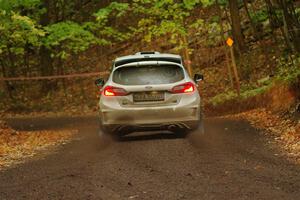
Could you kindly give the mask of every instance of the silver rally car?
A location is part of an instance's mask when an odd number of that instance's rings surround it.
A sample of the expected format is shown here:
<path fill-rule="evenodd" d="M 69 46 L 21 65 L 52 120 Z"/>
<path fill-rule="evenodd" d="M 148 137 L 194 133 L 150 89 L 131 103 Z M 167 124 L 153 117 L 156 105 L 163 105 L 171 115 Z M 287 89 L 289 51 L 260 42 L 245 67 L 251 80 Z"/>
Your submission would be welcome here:
<path fill-rule="evenodd" d="M 100 121 L 102 132 L 120 136 L 126 134 L 137 131 L 158 130 L 168 130 L 177 133 L 185 133 L 203 127 L 202 119 L 202 115 L 200 103 L 201 101 L 199 93 L 197 89 L 197 83 L 203 79 L 202 75 L 196 73 L 194 80 L 190 78 L 187 72 L 183 66 L 182 58 L 180 56 L 171 54 L 162 54 L 158 52 L 141 52 L 133 55 L 117 58 L 114 63 L 109 78 L 106 82 L 102 79 L 98 79 L 95 83 L 101 90 L 101 94 L 99 104 Z"/>

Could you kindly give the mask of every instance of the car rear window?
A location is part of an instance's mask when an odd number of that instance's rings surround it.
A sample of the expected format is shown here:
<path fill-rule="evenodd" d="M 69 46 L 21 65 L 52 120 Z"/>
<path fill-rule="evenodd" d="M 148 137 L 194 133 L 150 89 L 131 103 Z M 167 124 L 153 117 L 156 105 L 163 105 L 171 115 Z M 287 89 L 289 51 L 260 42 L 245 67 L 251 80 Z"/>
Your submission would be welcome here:
<path fill-rule="evenodd" d="M 182 68 L 178 66 L 174 65 L 151 65 L 147 66 L 140 66 L 126 67 L 122 67 L 114 71 L 113 77 L 113 81 L 116 83 L 124 85 L 148 85 L 167 84 L 174 83 L 180 81 L 184 79 L 184 73 Z"/>

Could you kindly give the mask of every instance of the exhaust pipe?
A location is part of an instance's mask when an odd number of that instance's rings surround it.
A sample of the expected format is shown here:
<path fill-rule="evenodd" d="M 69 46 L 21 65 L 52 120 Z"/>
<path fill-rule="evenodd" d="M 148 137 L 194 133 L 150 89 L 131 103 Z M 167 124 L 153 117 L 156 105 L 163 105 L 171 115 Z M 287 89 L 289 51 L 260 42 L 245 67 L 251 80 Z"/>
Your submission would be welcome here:
<path fill-rule="evenodd" d="M 174 131 L 179 128 L 175 125 L 169 125 L 168 128 L 168 130 L 173 131 Z"/>

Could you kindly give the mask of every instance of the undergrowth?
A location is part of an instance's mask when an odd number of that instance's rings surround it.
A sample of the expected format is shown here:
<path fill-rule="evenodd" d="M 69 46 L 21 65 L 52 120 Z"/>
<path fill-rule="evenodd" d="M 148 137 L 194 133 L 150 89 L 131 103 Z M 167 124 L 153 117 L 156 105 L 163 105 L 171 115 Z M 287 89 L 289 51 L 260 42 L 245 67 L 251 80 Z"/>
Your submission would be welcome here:
<path fill-rule="evenodd" d="M 242 84 L 241 89 L 241 93 L 239 97 L 235 90 L 229 90 L 223 93 L 221 93 L 213 97 L 212 99 L 208 102 L 214 106 L 220 105 L 228 101 L 239 100 L 244 100 L 262 94 L 266 92 L 273 87 L 275 87 L 278 85 L 285 84 L 290 85 L 298 81 L 300 74 L 300 55 L 298 56 L 292 55 L 294 56 L 287 57 L 283 56 L 277 60 L 278 64 L 276 68 L 277 71 L 274 77 L 268 77 L 258 80 L 254 83 L 250 84 Z"/>

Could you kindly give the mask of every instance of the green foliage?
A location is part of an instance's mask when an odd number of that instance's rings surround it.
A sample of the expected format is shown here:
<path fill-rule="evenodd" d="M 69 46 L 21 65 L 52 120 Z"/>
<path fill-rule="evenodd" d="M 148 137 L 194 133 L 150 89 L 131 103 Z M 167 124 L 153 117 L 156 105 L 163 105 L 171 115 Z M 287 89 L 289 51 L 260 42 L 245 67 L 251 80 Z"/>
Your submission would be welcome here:
<path fill-rule="evenodd" d="M 41 1 L 42 0 L 0 0 L 0 9 L 8 11 L 11 11 L 18 8 L 22 7 L 24 9 L 31 9 L 36 7 L 36 6 L 40 5 Z"/>
<path fill-rule="evenodd" d="M 189 10 L 199 2 L 197 1 L 183 1 L 183 3 L 174 3 L 173 0 L 166 1 L 160 0 L 153 1 L 141 0 L 135 0 L 133 6 L 132 6 L 135 13 L 145 16 L 139 20 L 137 31 L 139 33 L 145 33 L 144 39 L 149 42 L 155 37 L 159 37 L 165 35 L 170 35 L 171 42 L 175 43 L 179 43 L 178 38 L 179 38 L 187 34 L 187 30 L 185 26 L 185 19 L 190 15 Z"/>
<path fill-rule="evenodd" d="M 210 100 L 210 103 L 214 106 L 216 106 L 224 103 L 224 102 L 238 98 L 238 95 L 233 91 L 228 91 L 230 92 L 222 93 L 214 97 Z"/>
<path fill-rule="evenodd" d="M 123 15 L 128 8 L 128 4 L 113 2 L 108 7 L 101 9 L 95 14 L 96 22 L 86 22 L 81 25 L 77 23 L 69 21 L 60 22 L 52 24 L 46 27 L 42 27 L 37 24 L 41 15 L 46 9 L 41 7 L 42 0 L 0 0 L 0 47 L 0 55 L 10 52 L 16 55 L 23 55 L 25 50 L 25 46 L 36 47 L 43 45 L 52 51 L 52 56 L 66 59 L 71 53 L 78 53 L 87 49 L 91 45 L 105 45 L 110 43 L 110 39 L 124 40 L 129 36 L 126 34 L 122 34 L 117 30 L 107 25 L 110 16 L 114 15 L 118 17 Z M 56 7 L 65 2 L 57 1 L 55 5 Z M 26 16 L 19 14 L 24 12 Z"/>
<path fill-rule="evenodd" d="M 189 9 L 187 10 L 191 10 L 194 9 L 195 5 L 197 5 L 199 2 L 199 0 L 183 0 L 183 4 L 184 8 Z"/>
<path fill-rule="evenodd" d="M 97 21 L 99 24 L 104 26 L 107 25 L 108 20 L 111 15 L 114 15 L 115 17 L 119 17 L 124 15 L 128 9 L 129 8 L 129 4 L 127 3 L 123 3 L 113 2 L 108 6 L 106 7 L 101 9 L 93 15 L 95 16 Z"/>
<path fill-rule="evenodd" d="M 157 0 L 153 1 L 145 0 L 134 0 L 132 7 L 134 12 L 140 16 L 144 16 L 139 20 L 138 26 L 135 33 L 144 35 L 144 40 L 150 43 L 153 39 L 163 37 L 167 37 L 170 42 L 176 45 L 176 50 L 185 49 L 189 49 L 188 44 L 186 44 L 183 38 L 187 38 L 188 39 L 194 36 L 201 35 L 205 32 L 208 32 L 209 36 L 207 42 L 209 43 L 210 39 L 216 36 L 215 33 L 219 34 L 219 28 L 216 23 L 212 23 L 206 22 L 201 19 L 193 20 L 190 17 L 192 10 L 197 6 L 207 6 L 212 5 L 215 1 L 207 0 L 187 0 L 180 2 L 176 2 L 173 0 Z"/>
<path fill-rule="evenodd" d="M 157 0 L 153 1 L 147 0 L 134 0 L 132 4 L 126 3 L 112 2 L 106 7 L 101 9 L 94 14 L 95 21 L 86 22 L 81 24 L 70 21 L 65 21 L 51 24 L 46 27 L 41 27 L 37 25 L 40 20 L 41 14 L 45 12 L 45 8 L 42 7 L 44 1 L 38 0 L 14 0 L 8 1 L 4 0 L 0 0 L 0 9 L 3 10 L 1 14 L 2 15 L 0 31 L 1 31 L 0 54 L 6 51 L 11 51 L 18 56 L 24 54 L 24 46 L 39 47 L 43 45 L 52 51 L 52 56 L 65 59 L 72 53 L 78 53 L 85 50 L 91 45 L 97 44 L 100 45 L 105 45 L 115 41 L 124 41 L 131 37 L 131 31 L 122 32 L 116 27 L 110 25 L 111 19 L 115 19 L 123 16 L 130 11 L 143 16 L 139 21 L 138 26 L 135 30 L 135 33 L 145 33 L 144 37 L 146 41 L 151 41 L 154 37 L 169 36 L 171 42 L 178 45 L 178 49 L 186 47 L 181 37 L 188 36 L 198 28 L 200 33 L 208 26 L 208 33 L 213 33 L 217 28 L 216 23 L 206 24 L 200 19 L 193 22 L 187 20 L 192 10 L 198 5 L 207 6 L 212 5 L 215 1 L 207 0 L 185 0 L 181 2 L 175 2 L 175 0 Z M 56 13 L 65 12 L 69 12 L 70 8 L 74 6 L 74 2 L 62 0 L 54 3 L 53 6 L 59 10 Z M 211 38 L 214 34 L 210 34 Z M 26 15 L 25 17 L 21 13 Z"/>
<path fill-rule="evenodd" d="M 251 84 L 243 84 L 241 87 L 241 95 L 240 99 L 242 100 L 257 96 L 266 92 L 272 87 L 276 87 L 273 83 L 280 84 L 286 84 L 290 85 L 295 83 L 299 80 L 300 72 L 300 56 L 292 55 L 290 56 L 282 56 L 277 59 L 278 63 L 277 69 L 278 69 L 277 73 L 274 78 L 266 78 L 258 80 L 259 86 Z M 238 100 L 238 96 L 235 92 L 230 90 L 224 93 L 222 93 L 214 97 L 209 102 L 215 106 L 220 105 L 228 101 Z"/>
<path fill-rule="evenodd" d="M 26 16 L 31 18 L 35 20 L 38 20 L 40 16 L 44 13 L 45 13 L 46 9 L 41 6 L 42 5 L 42 1 L 40 0 L 0 0 L 0 11 L 5 11 L 5 13 L 15 12 L 16 13 L 22 13 L 23 15 L 26 14 Z"/>
<path fill-rule="evenodd" d="M 86 30 L 80 25 L 74 22 L 66 21 L 68 22 L 62 22 L 47 26 L 45 29 L 47 32 L 47 36 L 43 40 L 44 45 L 48 48 L 54 52 L 52 56 L 59 57 L 65 59 L 72 53 L 78 53 L 83 51 L 87 49 L 90 45 L 95 44 L 101 44 L 102 41 L 100 41 L 90 32 Z"/>
<path fill-rule="evenodd" d="M 299 7 L 295 9 L 295 11 L 299 17 L 300 15 L 300 7 Z"/>
<path fill-rule="evenodd" d="M 0 0 L 0 59 L 3 58 L 6 64 L 9 57 L 10 59 L 9 65 L 13 66 L 20 65 L 26 52 L 30 51 L 32 52 L 37 51 L 42 44 L 41 38 L 45 36 L 45 32 L 41 26 L 37 22 L 40 16 L 46 9 L 41 8 L 41 0 Z"/>
<path fill-rule="evenodd" d="M 22 16 L 18 14 L 11 12 L 5 12 L 1 11 L 0 14 L 0 23 L 1 21 L 0 30 L 0 55 L 10 53 L 17 55 L 23 55 L 24 53 L 25 46 L 29 46 L 37 48 L 41 46 L 40 38 L 46 34 L 33 20 L 26 16 Z"/>
<path fill-rule="evenodd" d="M 89 28 L 88 29 L 95 33 L 95 35 L 99 38 L 106 38 L 107 41 L 113 42 L 114 40 L 119 41 L 123 41 L 128 39 L 131 35 L 130 31 L 125 32 L 121 32 L 118 28 L 119 27 L 114 27 L 108 23 L 111 18 L 116 19 L 117 19 L 125 15 L 129 9 L 129 5 L 128 3 L 124 3 L 112 2 L 110 5 L 97 11 L 94 15 L 95 18 L 96 16 L 96 22 L 89 22 L 85 25 Z"/>
<path fill-rule="evenodd" d="M 255 24 L 257 24 L 265 21 L 268 20 L 268 13 L 266 9 L 262 9 L 256 12 L 251 12 L 250 14 L 252 19 Z"/>
<path fill-rule="evenodd" d="M 228 4 L 228 0 L 218 0 L 219 5 L 223 7 L 227 6 Z"/>
<path fill-rule="evenodd" d="M 263 86 L 251 89 L 248 89 L 241 92 L 241 94 L 240 99 L 237 94 L 237 93 L 231 90 L 227 92 L 219 94 L 212 98 L 211 97 L 210 103 L 214 106 L 220 105 L 226 102 L 236 100 L 244 100 L 264 93 L 269 90 L 272 86 L 272 84 L 268 84 Z"/>
<path fill-rule="evenodd" d="M 277 81 L 281 81 L 289 83 L 289 84 L 294 82 L 297 81 L 297 80 L 300 75 L 300 56 L 292 55 L 290 57 L 286 57 L 282 56 L 282 57 L 278 59 L 278 63 L 279 61 L 277 68 L 278 68 L 278 72 L 276 76 Z"/>
<path fill-rule="evenodd" d="M 271 85 L 270 83 L 270 85 L 266 85 L 250 90 L 245 91 L 241 93 L 242 100 L 243 99 L 245 99 L 257 96 L 258 95 L 263 94 L 265 92 L 269 89 L 270 89 Z"/>
<path fill-rule="evenodd" d="M 203 7 L 211 6 L 211 5 L 215 4 L 215 0 L 200 0 L 201 4 L 202 2 Z M 223 1 L 227 1 L 225 0 L 220 0 L 221 4 Z"/>

